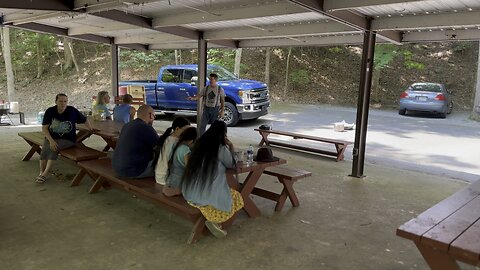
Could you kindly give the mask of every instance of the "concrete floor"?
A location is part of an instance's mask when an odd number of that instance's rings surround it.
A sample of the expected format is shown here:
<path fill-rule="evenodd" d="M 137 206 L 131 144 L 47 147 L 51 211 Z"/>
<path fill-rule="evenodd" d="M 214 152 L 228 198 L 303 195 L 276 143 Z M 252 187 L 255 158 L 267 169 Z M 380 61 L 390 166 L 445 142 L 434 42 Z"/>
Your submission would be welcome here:
<path fill-rule="evenodd" d="M 295 186 L 301 205 L 293 210 L 288 201 L 282 212 L 274 213 L 274 202 L 254 197 L 263 215 L 252 220 L 242 212 L 225 239 L 216 239 L 208 235 L 192 246 L 186 244 L 192 223 L 119 190 L 102 191 L 93 195 L 87 194 L 91 181 L 87 179 L 78 187 L 70 189 L 68 180 L 75 174 L 76 168 L 62 161 L 56 163 L 55 170 L 63 174 L 50 177 L 44 185 L 35 184 L 33 180 L 38 175 L 38 154 L 28 163 L 20 160 L 30 147 L 16 134 L 25 131 L 38 131 L 39 127 L 20 126 L 16 127 L 0 127 L 1 153 L 2 159 L 0 189 L 0 269 L 237 269 L 429 269 L 413 243 L 394 235 L 397 227 L 465 186 L 464 182 L 456 180 L 384 167 L 368 165 L 365 169 L 367 177 L 363 179 L 347 177 L 351 169 L 351 161 L 336 162 L 332 159 L 278 149 L 273 149 L 276 155 L 288 160 L 288 165 L 314 172 L 313 176 L 298 182 Z M 262 176 L 261 185 L 279 191 L 281 186 L 272 177 Z M 104 145 L 99 138 L 89 138 L 86 144 L 99 149 Z M 245 148 L 246 138 L 236 138 L 234 133 L 228 136 Z M 463 269 L 476 269 L 462 264 Z"/>

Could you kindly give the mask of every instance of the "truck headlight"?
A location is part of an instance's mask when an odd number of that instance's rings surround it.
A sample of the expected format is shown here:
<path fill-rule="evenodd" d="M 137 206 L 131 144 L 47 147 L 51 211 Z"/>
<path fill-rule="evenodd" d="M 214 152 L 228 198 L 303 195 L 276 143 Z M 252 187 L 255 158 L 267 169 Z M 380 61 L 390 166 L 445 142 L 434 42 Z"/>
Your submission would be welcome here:
<path fill-rule="evenodd" d="M 244 101 L 249 101 L 249 95 L 250 91 L 248 90 L 242 90 L 238 91 L 238 96 Z"/>

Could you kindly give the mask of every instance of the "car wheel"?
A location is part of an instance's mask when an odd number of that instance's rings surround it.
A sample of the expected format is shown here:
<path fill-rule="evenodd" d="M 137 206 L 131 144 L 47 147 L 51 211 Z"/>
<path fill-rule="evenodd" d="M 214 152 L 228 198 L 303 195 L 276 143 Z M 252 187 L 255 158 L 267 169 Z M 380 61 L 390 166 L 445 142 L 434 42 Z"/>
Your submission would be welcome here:
<path fill-rule="evenodd" d="M 399 112 L 400 115 L 405 115 L 406 113 L 406 109 L 400 109 Z"/>
<path fill-rule="evenodd" d="M 229 102 L 225 102 L 225 105 L 224 116 L 222 119 L 229 127 L 234 126 L 238 123 L 239 119 L 238 112 L 235 105 Z"/>
<path fill-rule="evenodd" d="M 453 110 L 453 102 L 451 102 L 448 104 L 447 113 L 447 114 L 451 114 Z"/>

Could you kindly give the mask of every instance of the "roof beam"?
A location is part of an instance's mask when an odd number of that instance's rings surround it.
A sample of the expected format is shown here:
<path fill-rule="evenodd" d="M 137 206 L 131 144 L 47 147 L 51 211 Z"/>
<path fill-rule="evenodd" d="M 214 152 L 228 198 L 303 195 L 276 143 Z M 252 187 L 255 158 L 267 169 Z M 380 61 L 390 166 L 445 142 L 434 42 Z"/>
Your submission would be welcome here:
<path fill-rule="evenodd" d="M 404 42 L 427 42 L 438 41 L 436 42 L 445 41 L 472 40 L 480 40 L 480 29 L 469 29 L 467 30 L 458 30 L 436 31 L 428 31 L 416 32 L 418 31 L 412 32 L 408 32 L 404 34 Z"/>
<path fill-rule="evenodd" d="M 178 26 L 171 26 L 167 27 L 155 28 L 152 25 L 152 20 L 149 18 L 116 10 L 111 10 L 107 11 L 103 11 L 94 13 L 92 15 L 104 18 L 142 28 L 152 29 L 157 31 L 171 34 L 190 39 L 198 40 L 200 36 L 199 32 L 184 27 Z"/>
<path fill-rule="evenodd" d="M 142 51 L 148 51 L 149 47 L 148 45 L 141 44 L 137 44 L 133 43 L 135 44 L 122 44 L 117 46 L 124 48 L 137 50 Z"/>
<path fill-rule="evenodd" d="M 363 35 L 357 34 L 359 35 L 330 36 L 316 37 L 304 37 L 296 39 L 291 38 L 289 39 L 272 39 L 250 40 L 241 40 L 239 44 L 240 48 L 255 47 L 265 47 L 278 46 L 282 47 L 287 46 L 317 46 L 321 45 L 328 46 L 340 45 L 351 44 L 361 44 L 363 40 Z"/>
<path fill-rule="evenodd" d="M 102 11 L 94 13 L 92 15 L 115 21 L 139 27 L 144 28 L 152 29 L 152 20 L 148 18 L 140 16 L 133 14 L 126 13 L 122 11 L 116 10 L 110 10 L 108 11 Z"/>
<path fill-rule="evenodd" d="M 198 40 L 201 33 L 198 31 L 190 29 L 185 27 L 179 26 L 153 27 L 152 24 L 152 19 L 133 14 L 131 14 L 116 10 L 110 10 L 93 13 L 92 15 L 131 25 L 137 27 L 155 30 L 159 32 L 166 33 L 189 39 Z M 224 46 L 224 44 L 229 44 L 233 45 L 233 43 L 227 42 L 228 43 L 222 42 L 221 46 Z"/>
<path fill-rule="evenodd" d="M 372 23 L 372 30 L 389 30 L 400 29 L 405 30 L 423 28 L 441 28 L 457 26 L 457 27 L 474 26 L 480 25 L 480 11 L 471 11 L 473 12 L 453 13 L 444 13 L 429 15 L 403 16 L 375 19 Z"/>
<path fill-rule="evenodd" d="M 22 24 L 25 23 L 33 22 L 37 20 L 48 19 L 53 17 L 57 17 L 63 14 L 64 14 L 64 12 L 54 11 L 44 11 L 46 12 L 41 12 L 41 14 L 31 15 L 33 14 L 21 14 L 15 13 L 11 14 L 7 14 L 3 16 L 4 23 Z"/>
<path fill-rule="evenodd" d="M 224 21 L 244 19 L 263 17 L 275 16 L 289 14 L 303 13 L 306 10 L 301 7 L 284 1 L 278 2 L 271 2 L 254 4 L 244 5 L 243 6 L 230 9 L 219 9 L 215 10 L 215 14 L 204 13 L 200 12 L 183 14 L 173 14 L 170 16 L 166 16 L 153 19 L 153 26 L 156 27 L 191 24 Z"/>
<path fill-rule="evenodd" d="M 22 9 L 27 10 L 43 10 L 64 11 L 72 11 L 74 7 L 74 0 L 2 0 L 0 3 L 0 8 Z"/>
<path fill-rule="evenodd" d="M 329 22 L 327 23 L 306 23 L 291 25 L 285 25 L 287 26 L 280 25 L 257 27 L 253 28 L 251 27 L 247 27 L 232 29 L 218 30 L 208 31 L 203 34 L 206 40 L 216 39 L 247 39 L 269 37 L 273 38 L 278 37 L 316 35 L 324 33 L 338 33 L 352 31 L 352 28 L 336 22 Z"/>
<path fill-rule="evenodd" d="M 325 11 L 339 10 L 344 9 L 352 9 L 362 7 L 383 5 L 396 4 L 412 2 L 423 2 L 426 0 L 324 0 L 323 6 Z"/>
<path fill-rule="evenodd" d="M 325 11 L 324 4 L 324 0 L 288 0 L 291 2 L 301 6 L 309 10 L 317 12 L 329 17 L 334 20 L 341 23 L 349 26 L 355 29 L 364 31 L 368 31 L 367 27 L 369 18 L 364 17 L 352 12 L 345 10 L 329 11 Z M 399 45 L 401 44 L 401 39 L 396 40 L 392 39 L 393 35 L 391 35 L 388 37 L 382 37 L 381 33 L 377 33 L 377 36 L 385 40 L 388 40 L 393 43 Z M 396 36 L 401 37 L 401 33 Z"/>
<path fill-rule="evenodd" d="M 113 38 L 86 34 L 87 35 L 68 36 L 68 29 L 51 26 L 37 23 L 27 23 L 25 24 L 9 25 L 5 25 L 5 26 L 18 29 L 25 30 L 42 33 L 68 37 L 74 39 L 107 44 L 113 44 Z"/>
<path fill-rule="evenodd" d="M 151 44 L 169 42 L 184 42 L 189 40 L 180 37 L 172 36 L 168 34 L 161 33 L 157 33 L 155 34 L 151 34 L 147 35 L 143 34 L 139 35 L 132 35 L 120 36 L 115 38 L 115 44 L 128 44 L 132 43 Z M 192 41 L 195 42 L 197 41 Z"/>

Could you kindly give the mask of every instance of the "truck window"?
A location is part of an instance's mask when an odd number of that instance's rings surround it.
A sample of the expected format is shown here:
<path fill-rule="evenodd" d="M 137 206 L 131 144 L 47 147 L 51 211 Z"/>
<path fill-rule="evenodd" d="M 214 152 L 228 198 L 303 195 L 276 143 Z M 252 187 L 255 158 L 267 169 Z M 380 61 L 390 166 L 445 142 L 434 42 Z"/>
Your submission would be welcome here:
<path fill-rule="evenodd" d="M 162 73 L 162 80 L 163 82 L 172 83 L 176 83 L 180 82 L 180 75 L 183 70 L 179 69 L 164 69 Z"/>
<path fill-rule="evenodd" d="M 182 82 L 186 83 L 190 83 L 192 78 L 192 77 L 197 76 L 197 71 L 193 70 L 191 70 L 186 69 L 183 73 Z"/>

